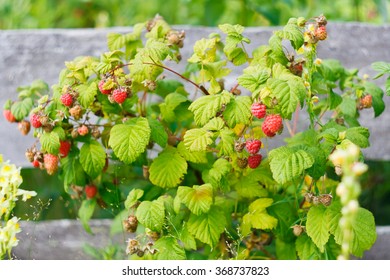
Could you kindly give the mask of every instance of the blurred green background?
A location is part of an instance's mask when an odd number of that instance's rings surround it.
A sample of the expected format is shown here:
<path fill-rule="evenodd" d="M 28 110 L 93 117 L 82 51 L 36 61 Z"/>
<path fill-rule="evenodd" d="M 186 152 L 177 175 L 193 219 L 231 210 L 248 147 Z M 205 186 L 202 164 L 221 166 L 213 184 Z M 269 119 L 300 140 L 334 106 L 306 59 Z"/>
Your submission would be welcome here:
<path fill-rule="evenodd" d="M 87 28 L 121 26 L 127 26 L 148 20 L 158 14 L 162 15 L 170 24 L 215 26 L 221 23 L 227 23 L 240 24 L 246 26 L 268 26 L 285 24 L 290 17 L 297 16 L 310 17 L 324 13 L 328 19 L 335 21 L 358 21 L 374 23 L 382 23 L 389 22 L 390 0 L 281 0 L 157 0 L 54 0 L 0 0 L 0 29 L 50 28 Z"/>
<path fill-rule="evenodd" d="M 157 14 L 162 15 L 171 25 L 192 25 L 215 26 L 221 23 L 240 24 L 246 26 L 272 26 L 285 24 L 290 17 L 302 16 L 307 18 L 321 14 L 333 21 L 357 21 L 378 24 L 389 23 L 390 0 L 324 0 L 320 1 L 310 0 L 219 0 L 135 0 L 129 1 L 121 0 L 0 0 L 0 29 L 61 28 L 97 28 L 117 26 L 128 26 L 151 19 Z M 20 204 L 16 210 L 16 214 L 25 219 L 39 220 L 77 217 L 77 210 L 80 206 L 81 200 L 72 200 L 64 190 L 62 182 L 55 176 L 48 176 L 44 171 L 33 169 L 23 169 L 22 174 L 24 181 L 22 188 L 36 190 L 39 195 L 28 205 Z M 362 183 L 363 191 L 360 201 L 363 207 L 370 209 L 374 214 L 378 225 L 390 224 L 390 175 L 390 162 L 368 161 L 370 171 L 366 174 Z M 107 218 L 114 217 L 117 211 L 101 209 L 95 212 L 95 218 Z M 120 184 L 122 189 L 127 184 Z"/>

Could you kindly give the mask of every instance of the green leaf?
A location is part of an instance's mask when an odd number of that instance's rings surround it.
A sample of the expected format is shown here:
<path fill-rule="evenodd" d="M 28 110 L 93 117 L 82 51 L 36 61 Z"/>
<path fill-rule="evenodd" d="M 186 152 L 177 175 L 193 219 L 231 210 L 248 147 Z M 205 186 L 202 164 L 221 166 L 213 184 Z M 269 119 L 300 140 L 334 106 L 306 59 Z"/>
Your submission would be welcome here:
<path fill-rule="evenodd" d="M 228 104 L 231 100 L 232 94 L 226 91 L 221 92 L 223 93 L 218 94 L 202 96 L 196 100 L 189 106 L 189 110 L 193 112 L 195 121 L 197 125 L 202 126 L 208 123 L 211 118 L 215 117 L 218 112 L 222 109 L 222 106 Z"/>
<path fill-rule="evenodd" d="M 308 174 L 316 180 L 317 180 L 322 176 L 325 174 L 326 170 L 327 159 L 327 155 L 321 148 L 317 147 L 308 147 L 304 150 L 307 152 L 311 155 L 314 160 L 314 161 L 313 165 L 309 168 L 307 170 Z"/>
<path fill-rule="evenodd" d="M 288 75 L 286 80 L 272 78 L 268 79 L 267 84 L 271 89 L 274 94 L 278 100 L 278 106 L 280 106 L 281 114 L 283 118 L 291 119 L 292 114 L 296 111 L 298 105 L 303 102 L 306 94 L 306 90 L 302 81 L 302 80 L 292 75 Z"/>
<path fill-rule="evenodd" d="M 317 246 L 321 252 L 324 252 L 325 245 L 328 241 L 330 235 L 329 230 L 330 230 L 328 220 L 326 216 L 326 212 L 327 208 L 323 206 L 314 206 L 316 207 L 311 207 L 307 215 L 306 230 L 308 235 Z"/>
<path fill-rule="evenodd" d="M 297 238 L 296 243 L 296 248 L 298 255 L 301 260 L 319 260 L 320 258 L 320 254 L 316 246 L 313 242 L 306 234 L 303 234 Z"/>
<path fill-rule="evenodd" d="M 221 130 L 219 134 L 220 140 L 217 146 L 217 149 L 219 149 L 219 151 L 218 155 L 220 156 L 225 155 L 229 156 L 235 153 L 234 146 L 236 135 L 230 129 L 226 128 L 225 128 Z"/>
<path fill-rule="evenodd" d="M 345 97 L 344 97 L 342 102 L 339 106 L 341 111 L 344 115 L 349 116 L 353 118 L 356 116 L 356 101 L 353 99 L 347 96 Z"/>
<path fill-rule="evenodd" d="M 182 228 L 182 230 L 180 234 L 180 240 L 183 242 L 185 249 L 190 250 L 195 250 L 197 249 L 196 242 L 195 238 L 193 237 L 191 233 L 189 233 L 187 226 L 187 224 L 185 224 Z"/>
<path fill-rule="evenodd" d="M 88 233 L 92 234 L 92 231 L 88 223 L 92 216 L 93 215 L 96 204 L 97 204 L 95 199 L 86 199 L 88 200 L 83 200 L 78 212 L 78 215 L 82 224 L 84 228 Z"/>
<path fill-rule="evenodd" d="M 187 172 L 187 163 L 186 161 L 175 148 L 168 146 L 165 150 L 158 155 L 158 157 L 154 159 L 150 167 L 149 171 L 150 175 L 149 178 L 152 183 L 163 188 L 171 188 L 175 187 L 182 181 L 183 177 Z"/>
<path fill-rule="evenodd" d="M 244 215 L 244 219 L 245 223 L 249 223 L 252 228 L 267 230 L 265 229 L 272 229 L 276 227 L 278 222 L 278 220 L 272 216 L 271 216 L 267 213 L 266 208 L 272 205 L 273 201 L 271 198 L 260 198 L 252 202 L 249 206 L 249 211 L 248 213 Z"/>
<path fill-rule="evenodd" d="M 295 260 L 297 259 L 295 243 L 285 242 L 278 238 L 276 241 L 275 245 L 276 247 L 276 255 L 278 260 Z"/>
<path fill-rule="evenodd" d="M 126 209 L 128 210 L 129 209 L 137 203 L 139 199 L 143 196 L 144 192 L 142 189 L 132 189 L 129 193 L 124 204 Z"/>
<path fill-rule="evenodd" d="M 61 165 L 64 175 L 64 187 L 67 193 L 70 185 L 74 184 L 80 186 L 82 186 L 86 184 L 86 175 L 80 162 L 78 158 L 72 152 L 66 157 L 61 159 Z"/>
<path fill-rule="evenodd" d="M 369 250 L 376 240 L 377 235 L 375 227 L 375 221 L 374 217 L 372 213 L 366 209 L 360 207 L 352 224 L 351 238 L 350 245 L 351 253 L 358 257 L 362 257 L 365 250 Z M 335 231 L 335 239 L 337 243 L 341 245 L 343 240 L 343 233 L 340 227 Z"/>
<path fill-rule="evenodd" d="M 131 119 L 124 124 L 118 124 L 114 126 L 111 130 L 110 135 L 109 144 L 112 148 L 116 156 L 122 161 L 127 164 L 134 162 L 145 150 L 147 145 L 148 145 L 151 132 L 147 119 L 141 117 Z"/>
<path fill-rule="evenodd" d="M 95 97 L 97 94 L 98 88 L 96 82 L 92 82 L 90 85 L 86 84 L 82 84 L 76 87 L 76 89 L 79 93 L 79 97 L 77 98 L 80 103 L 83 107 L 88 108 L 92 103 L 95 99 Z"/>
<path fill-rule="evenodd" d="M 104 149 L 98 141 L 92 139 L 89 143 L 84 143 L 80 151 L 80 162 L 84 169 L 87 174 L 93 178 L 96 178 L 102 171 L 105 165 L 106 159 L 106 154 Z"/>
<path fill-rule="evenodd" d="M 249 176 L 243 176 L 235 181 L 234 180 L 232 185 L 237 192 L 240 197 L 249 198 L 253 198 L 257 197 L 266 196 L 267 192 L 262 186 L 259 182 L 259 178 L 252 172 Z"/>
<path fill-rule="evenodd" d="M 157 143 L 160 147 L 164 148 L 166 146 L 168 139 L 168 135 L 163 126 L 162 123 L 157 120 L 150 117 L 149 116 L 148 121 L 149 125 L 151 129 L 151 133 L 150 137 L 153 142 Z"/>
<path fill-rule="evenodd" d="M 208 123 L 203 126 L 203 128 L 210 131 L 215 132 L 219 131 L 225 127 L 225 124 L 222 118 L 218 117 L 214 117 L 216 118 L 212 118 Z"/>
<path fill-rule="evenodd" d="M 178 243 L 176 238 L 168 236 L 166 236 L 159 239 L 155 242 L 154 246 L 157 250 L 156 258 L 159 260 L 184 260 L 186 259 L 186 255 L 184 250 Z"/>
<path fill-rule="evenodd" d="M 341 96 L 334 92 L 332 91 L 334 90 L 329 90 L 329 99 L 330 105 L 329 109 L 333 110 L 334 109 L 338 107 L 342 102 L 343 100 Z"/>
<path fill-rule="evenodd" d="M 182 94 L 176 93 L 170 93 L 165 97 L 165 101 L 159 105 L 163 119 L 169 122 L 173 122 L 177 120 L 176 114 L 175 113 L 175 109 L 181 104 L 188 101 L 187 97 L 183 96 Z"/>
<path fill-rule="evenodd" d="M 208 212 L 198 216 L 194 214 L 191 214 L 187 224 L 188 230 L 193 236 L 202 242 L 208 244 L 213 247 L 219 242 L 220 236 L 224 231 L 225 227 L 227 223 L 225 216 L 223 212 L 220 208 L 216 206 L 212 206 Z"/>
<path fill-rule="evenodd" d="M 345 137 L 355 144 L 362 148 L 366 148 L 369 147 L 370 143 L 369 142 L 370 133 L 368 129 L 364 127 L 353 127 L 346 130 L 346 133 Z"/>
<path fill-rule="evenodd" d="M 11 107 L 11 111 L 15 118 L 15 119 L 19 121 L 24 119 L 24 118 L 28 116 L 33 107 L 33 100 L 30 98 L 26 98 L 21 101 L 17 101 L 13 103 Z"/>
<path fill-rule="evenodd" d="M 304 171 L 312 166 L 314 162 L 314 160 L 312 156 L 303 150 L 299 150 L 295 151 L 286 147 L 280 147 L 270 151 L 269 155 L 270 165 L 271 170 L 273 174 L 273 178 L 279 183 L 282 184 L 286 183 L 290 181 L 296 177 L 303 174 Z"/>
<path fill-rule="evenodd" d="M 193 55 L 188 59 L 188 62 L 195 63 L 201 62 L 203 64 L 210 62 L 214 62 L 216 58 L 216 46 L 217 40 L 216 38 L 208 39 L 202 38 L 202 39 L 195 42 L 194 47 L 193 46 L 194 51 Z"/>
<path fill-rule="evenodd" d="M 147 228 L 153 231 L 157 231 L 157 232 L 161 231 L 164 223 L 165 215 L 165 210 L 163 201 L 159 200 L 156 200 L 152 201 L 144 201 L 139 205 L 137 209 L 136 216 L 139 222 Z"/>
<path fill-rule="evenodd" d="M 365 90 L 372 96 L 372 106 L 374 110 L 375 116 L 376 117 L 377 117 L 382 114 L 385 109 L 385 104 L 383 100 L 383 97 L 384 93 L 382 89 L 375 84 L 371 82 L 367 82 L 363 85 L 365 86 Z"/>
<path fill-rule="evenodd" d="M 290 41 L 295 50 L 297 50 L 303 45 L 304 41 L 303 33 L 301 29 L 297 24 L 297 20 L 296 18 L 292 18 L 288 21 L 287 25 L 284 26 L 283 30 L 276 31 L 276 35 L 283 39 L 291 40 Z"/>
<path fill-rule="evenodd" d="M 237 96 L 236 98 L 232 99 L 232 101 L 228 104 L 227 105 L 223 113 L 224 118 L 229 126 L 229 127 L 233 128 L 238 124 L 249 124 L 252 116 L 251 109 L 252 99 L 248 96 Z"/>
<path fill-rule="evenodd" d="M 54 128 L 52 132 L 56 133 L 58 136 L 60 140 L 65 140 L 66 138 L 65 130 L 61 127 L 58 126 Z"/>
<path fill-rule="evenodd" d="M 110 230 L 110 235 L 112 236 L 116 234 L 121 233 L 122 234 L 124 230 L 123 225 L 123 221 L 128 218 L 128 216 L 129 214 L 127 209 L 124 209 L 115 216 L 111 223 Z"/>
<path fill-rule="evenodd" d="M 381 61 L 380 62 L 376 62 L 371 65 L 374 70 L 378 72 L 380 72 L 373 78 L 376 79 L 384 75 L 385 74 L 390 74 L 390 63 L 385 62 Z"/>
<path fill-rule="evenodd" d="M 206 163 L 208 162 L 207 157 L 207 153 L 203 151 L 191 151 L 186 148 L 184 144 L 184 142 L 180 142 L 177 147 L 177 150 L 183 158 L 187 161 L 195 163 Z"/>
<path fill-rule="evenodd" d="M 58 153 L 60 146 L 60 139 L 57 133 L 53 132 L 45 132 L 41 135 L 40 139 L 42 150 L 54 155 L 58 154 Z"/>
<path fill-rule="evenodd" d="M 269 40 L 269 45 L 272 51 L 272 52 L 270 55 L 271 58 L 277 62 L 283 65 L 286 65 L 288 62 L 288 60 L 284 52 L 282 44 L 282 39 L 278 36 L 275 34 L 271 36 L 271 37 Z"/>
<path fill-rule="evenodd" d="M 261 86 L 261 85 L 266 84 L 265 83 L 270 76 L 271 74 L 271 69 L 267 68 L 265 68 L 259 65 L 254 65 L 256 66 L 250 66 L 247 68 L 243 70 L 243 75 L 239 76 L 237 79 L 238 83 L 245 88 L 247 88 L 251 93 L 256 92 L 260 90 Z"/>
<path fill-rule="evenodd" d="M 184 203 L 193 214 L 198 215 L 208 212 L 212 204 L 213 200 L 213 189 L 211 184 L 204 184 L 200 186 L 196 185 L 192 187 L 179 186 L 177 193 L 182 203 Z"/>
<path fill-rule="evenodd" d="M 197 152 L 206 151 L 208 145 L 212 144 L 213 142 L 212 138 L 213 134 L 213 133 L 206 130 L 202 128 L 197 128 L 193 129 L 187 130 L 184 136 L 184 144 L 187 149 L 192 152 Z"/>
<path fill-rule="evenodd" d="M 203 176 L 205 180 L 206 181 L 212 184 L 212 186 L 216 188 L 220 186 L 223 180 L 221 179 L 225 176 L 231 171 L 231 165 L 229 161 L 223 158 L 218 158 L 213 164 L 212 168 L 209 170 L 204 172 Z"/>

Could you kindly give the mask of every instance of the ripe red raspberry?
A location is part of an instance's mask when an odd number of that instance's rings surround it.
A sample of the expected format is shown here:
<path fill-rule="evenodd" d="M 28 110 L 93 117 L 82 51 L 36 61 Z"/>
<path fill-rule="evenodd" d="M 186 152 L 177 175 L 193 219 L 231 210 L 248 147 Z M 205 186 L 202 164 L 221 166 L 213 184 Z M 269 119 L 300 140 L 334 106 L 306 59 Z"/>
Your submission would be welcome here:
<path fill-rule="evenodd" d="M 326 28 L 325 26 L 322 26 L 318 27 L 315 31 L 315 36 L 318 40 L 322 40 L 321 41 L 326 39 L 327 37 L 327 33 Z"/>
<path fill-rule="evenodd" d="M 42 126 L 42 124 L 40 120 L 40 116 L 36 114 L 32 114 L 30 118 L 31 125 L 35 128 L 38 128 Z"/>
<path fill-rule="evenodd" d="M 372 95 L 365 95 L 362 99 L 361 97 L 360 103 L 363 108 L 371 108 L 372 106 Z"/>
<path fill-rule="evenodd" d="M 262 159 L 262 155 L 261 154 L 258 154 L 254 155 L 250 155 L 248 158 L 248 166 L 253 169 L 257 168 L 260 164 Z"/>
<path fill-rule="evenodd" d="M 127 93 L 125 89 L 121 88 L 117 89 L 116 88 L 113 92 L 112 96 L 114 101 L 120 104 L 124 102 L 125 101 L 127 97 Z"/>
<path fill-rule="evenodd" d="M 71 94 L 67 93 L 63 94 L 60 98 L 62 104 L 68 107 L 72 106 L 73 102 L 73 98 Z"/>
<path fill-rule="evenodd" d="M 71 143 L 67 141 L 60 141 L 60 144 L 59 153 L 61 156 L 62 157 L 66 157 L 68 154 L 71 148 Z"/>
<path fill-rule="evenodd" d="M 112 90 L 110 89 L 104 89 L 104 86 L 106 82 L 105 80 L 100 80 L 98 84 L 98 87 L 100 91 L 102 94 L 106 94 L 106 95 L 110 94 Z"/>
<path fill-rule="evenodd" d="M 262 129 L 265 135 L 269 136 L 267 137 L 272 137 L 276 135 L 276 133 L 280 131 L 282 129 L 283 125 L 281 116 L 277 114 L 273 115 L 268 115 L 265 119 L 262 125 Z"/>
<path fill-rule="evenodd" d="M 40 162 L 38 160 L 34 160 L 32 163 L 33 167 L 38 168 L 40 167 Z"/>
<path fill-rule="evenodd" d="M 94 185 L 89 185 L 85 186 L 85 193 L 87 198 L 90 199 L 94 198 L 96 196 L 97 192 L 97 187 Z"/>
<path fill-rule="evenodd" d="M 265 117 L 266 113 L 266 106 L 264 104 L 258 103 L 253 103 L 251 107 L 251 111 L 254 116 L 260 119 Z"/>
<path fill-rule="evenodd" d="M 89 130 L 87 126 L 85 125 L 81 125 L 83 126 L 78 127 L 77 131 L 79 135 L 84 136 L 88 134 Z"/>
<path fill-rule="evenodd" d="M 59 158 L 56 156 L 52 154 L 45 154 L 44 157 L 44 166 L 48 174 L 51 175 L 55 173 L 57 171 L 58 167 Z"/>
<path fill-rule="evenodd" d="M 4 109 L 3 114 L 5 118 L 8 122 L 12 122 L 11 123 L 16 121 L 16 119 L 12 113 L 11 114 L 11 110 L 5 110 Z"/>
<path fill-rule="evenodd" d="M 251 154 L 257 154 L 260 149 L 262 144 L 260 140 L 256 139 L 252 140 L 248 140 L 246 143 L 246 147 L 247 151 Z"/>

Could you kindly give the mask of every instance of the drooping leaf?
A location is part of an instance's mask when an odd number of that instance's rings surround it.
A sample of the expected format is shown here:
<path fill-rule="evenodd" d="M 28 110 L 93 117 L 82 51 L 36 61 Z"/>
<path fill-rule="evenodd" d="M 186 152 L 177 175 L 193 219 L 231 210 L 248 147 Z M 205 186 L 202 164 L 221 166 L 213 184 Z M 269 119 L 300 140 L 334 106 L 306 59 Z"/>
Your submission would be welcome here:
<path fill-rule="evenodd" d="M 158 157 L 154 159 L 150 167 L 149 171 L 150 175 L 149 178 L 152 183 L 158 186 L 165 188 L 171 188 L 175 187 L 182 181 L 183 177 L 187 172 L 187 163 L 186 161 L 175 148 L 168 146 L 165 150 L 158 155 Z"/>
<path fill-rule="evenodd" d="M 202 242 L 208 244 L 213 247 L 218 243 L 221 234 L 224 230 L 227 223 L 225 216 L 223 212 L 220 208 L 216 206 L 212 206 L 208 212 L 200 215 L 191 214 L 187 224 L 188 230 L 193 236 Z"/>
<path fill-rule="evenodd" d="M 94 212 L 95 207 L 97 203 L 96 204 L 96 199 L 86 199 L 88 200 L 83 200 L 78 212 L 78 215 L 82 224 L 84 228 L 88 233 L 92 234 L 92 231 L 88 223 L 92 216 Z"/>
<path fill-rule="evenodd" d="M 159 232 L 162 228 L 164 223 L 165 215 L 165 210 L 163 201 L 159 200 L 155 200 L 153 201 L 144 201 L 139 205 L 137 209 L 136 216 L 139 222 L 147 228 L 151 230 Z"/>
<path fill-rule="evenodd" d="M 306 230 L 308 235 L 317 246 L 321 252 L 324 252 L 325 245 L 328 241 L 330 235 L 329 230 L 330 230 L 328 221 L 326 215 L 326 207 L 322 206 L 317 206 L 315 207 L 311 207 L 307 215 Z"/>
<path fill-rule="evenodd" d="M 144 152 L 149 141 L 151 130 L 148 123 L 147 119 L 141 117 L 137 117 L 139 118 L 134 118 L 128 121 L 124 124 L 118 124 L 112 127 L 110 134 L 109 144 L 112 148 L 116 156 L 125 163 L 129 164 L 133 162 L 137 159 L 140 154 Z"/>
<path fill-rule="evenodd" d="M 163 119 L 169 122 L 175 122 L 177 118 L 175 113 L 175 109 L 181 104 L 188 101 L 187 97 L 183 96 L 182 94 L 176 93 L 169 93 L 165 98 L 164 102 L 159 104 L 159 105 Z"/>
<path fill-rule="evenodd" d="M 177 239 L 173 237 L 168 236 L 164 236 L 156 241 L 153 248 L 157 249 L 156 259 L 161 260 L 184 260 L 186 259 L 186 255 L 184 250 L 178 243 Z"/>
<path fill-rule="evenodd" d="M 197 128 L 193 129 L 187 130 L 184 136 L 184 144 L 187 149 L 192 152 L 197 152 L 206 151 L 208 145 L 212 144 L 213 142 L 212 138 L 213 134 L 213 133 L 202 128 Z"/>
<path fill-rule="evenodd" d="M 208 212 L 212 204 L 213 200 L 213 189 L 211 184 L 204 184 L 200 186 L 196 185 L 192 187 L 179 186 L 177 193 L 182 203 L 184 203 L 193 214 L 198 215 Z"/>
<path fill-rule="evenodd" d="M 303 174 L 304 170 L 309 168 L 313 165 L 314 161 L 313 157 L 309 154 L 303 150 L 299 150 L 295 151 L 286 147 L 280 147 L 269 152 L 270 167 L 273 174 L 273 177 L 278 183 L 283 184 L 289 181 L 298 176 Z"/>
<path fill-rule="evenodd" d="M 303 45 L 304 41 L 303 33 L 301 29 L 297 24 L 297 19 L 292 17 L 284 27 L 283 30 L 276 31 L 276 35 L 283 39 L 291 40 L 290 41 L 295 50 L 297 50 Z"/>
<path fill-rule="evenodd" d="M 90 140 L 88 143 L 84 143 L 80 151 L 80 162 L 84 169 L 87 174 L 93 178 L 95 178 L 100 174 L 103 169 L 105 165 L 106 159 L 106 153 L 104 149 L 98 141 L 94 140 Z"/>

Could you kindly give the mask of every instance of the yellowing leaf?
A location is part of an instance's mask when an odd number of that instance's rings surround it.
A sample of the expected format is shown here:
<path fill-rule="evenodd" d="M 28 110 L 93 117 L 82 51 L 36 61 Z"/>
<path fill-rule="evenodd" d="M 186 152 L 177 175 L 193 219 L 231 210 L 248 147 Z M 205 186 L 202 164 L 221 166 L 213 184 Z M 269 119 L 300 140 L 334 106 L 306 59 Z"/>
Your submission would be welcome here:
<path fill-rule="evenodd" d="M 177 193 L 182 203 L 183 203 L 189 208 L 191 212 L 197 215 L 208 212 L 211 206 L 213 199 L 213 187 L 209 184 L 206 184 L 199 186 L 195 184 L 192 188 L 183 186 L 179 187 Z"/>
<path fill-rule="evenodd" d="M 207 146 L 213 143 L 212 137 L 214 133 L 204 130 L 206 129 L 201 128 L 197 128 L 195 129 L 187 130 L 184 136 L 184 144 L 187 149 L 192 152 L 199 152 L 207 150 Z"/>

